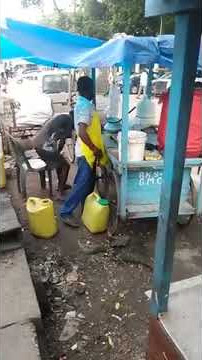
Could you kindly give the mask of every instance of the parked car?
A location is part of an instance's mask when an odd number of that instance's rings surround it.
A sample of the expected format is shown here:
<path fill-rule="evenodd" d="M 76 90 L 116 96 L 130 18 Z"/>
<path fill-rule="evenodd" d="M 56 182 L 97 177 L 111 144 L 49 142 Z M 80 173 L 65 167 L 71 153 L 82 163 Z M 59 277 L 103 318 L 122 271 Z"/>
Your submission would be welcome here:
<path fill-rule="evenodd" d="M 198 70 L 196 74 L 195 82 L 196 86 L 202 88 L 202 70 Z"/>
<path fill-rule="evenodd" d="M 172 79 L 172 74 L 173 73 L 169 72 L 160 77 L 159 78 L 152 81 L 153 91 L 155 95 L 160 95 L 165 92 L 170 88 Z M 196 85 L 201 87 L 202 85 L 202 71 L 200 70 L 198 70 L 196 74 L 195 83 Z"/>
<path fill-rule="evenodd" d="M 22 75 L 22 82 L 17 89 L 16 96 L 16 100 L 20 102 L 21 107 L 17 115 L 18 119 L 17 120 L 18 124 L 23 124 L 42 125 L 52 114 L 63 113 L 69 113 L 69 88 L 70 90 L 69 81 L 69 72 L 65 71 L 57 70 L 51 71 L 37 71 L 27 72 Z"/>
<path fill-rule="evenodd" d="M 133 94 L 137 94 L 139 90 L 140 82 L 140 74 L 132 74 L 130 77 L 130 93 Z"/>
<path fill-rule="evenodd" d="M 140 74 L 138 73 L 133 73 L 130 77 L 130 94 L 137 94 L 139 90 L 140 82 Z M 122 74 L 117 77 L 117 82 L 119 86 L 121 93 L 123 90 L 123 76 Z"/>
<path fill-rule="evenodd" d="M 57 71 L 53 71 L 41 72 L 40 77 L 41 89 L 43 94 L 45 94 L 51 98 L 54 113 L 57 113 L 68 112 L 69 108 L 68 107 L 69 96 L 70 86 L 70 81 L 69 72 L 65 71 L 61 71 L 59 70 Z"/>
<path fill-rule="evenodd" d="M 137 94 L 139 90 L 140 84 L 140 78 L 141 74 L 139 73 L 133 73 L 130 77 L 130 94 Z M 122 93 L 123 85 L 123 77 L 121 73 L 118 78 L 118 84 L 120 88 L 120 89 Z M 159 74 L 154 72 L 153 74 L 153 78 L 156 79 L 160 78 L 159 77 Z"/>
<path fill-rule="evenodd" d="M 152 83 L 153 91 L 155 95 L 159 95 L 165 92 L 169 89 L 171 85 L 172 75 L 171 73 L 167 73 L 152 81 Z"/>

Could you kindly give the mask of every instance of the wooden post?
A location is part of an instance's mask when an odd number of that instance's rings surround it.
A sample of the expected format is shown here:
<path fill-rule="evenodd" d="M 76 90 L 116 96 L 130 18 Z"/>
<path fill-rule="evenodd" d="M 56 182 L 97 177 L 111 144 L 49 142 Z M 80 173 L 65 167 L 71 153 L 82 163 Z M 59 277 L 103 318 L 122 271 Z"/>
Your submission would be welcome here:
<path fill-rule="evenodd" d="M 165 167 L 161 195 L 159 217 L 155 253 L 155 260 L 153 288 L 151 303 L 151 311 L 155 316 L 159 313 L 167 311 L 170 284 L 172 272 L 173 260 L 175 244 L 175 237 L 176 221 L 178 214 L 184 163 L 185 154 L 193 92 L 194 80 L 196 72 L 199 51 L 201 31 L 201 15 L 199 10 L 188 13 L 183 13 L 176 16 L 176 25 L 173 72 L 173 81 L 171 90 L 169 106 L 168 123 L 166 138 L 165 157 Z"/>
<path fill-rule="evenodd" d="M 150 64 L 149 66 L 149 70 L 147 83 L 146 90 L 146 95 L 149 97 L 147 98 L 151 98 L 152 94 L 152 87 L 153 71 L 153 64 Z"/>
<path fill-rule="evenodd" d="M 201 217 L 202 217 L 202 172 L 201 170 L 200 181 L 200 185 L 198 193 L 197 206 L 197 215 Z"/>
<path fill-rule="evenodd" d="M 123 92 L 122 113 L 122 127 L 121 148 L 121 163 L 122 167 L 121 184 L 120 189 L 121 187 L 121 192 L 120 196 L 121 198 L 120 213 L 121 219 L 125 219 L 126 217 L 126 209 L 127 187 L 127 172 L 128 150 L 128 135 L 129 127 L 128 116 L 129 104 L 130 82 L 130 67 L 124 67 L 123 70 Z"/>
<path fill-rule="evenodd" d="M 69 89 L 68 104 L 68 111 L 69 113 L 71 109 L 72 97 L 72 93 L 73 79 L 71 70 L 69 70 Z"/>
<path fill-rule="evenodd" d="M 94 83 L 94 104 L 96 107 L 96 69 L 94 68 L 92 68 L 91 73 L 91 77 Z"/>

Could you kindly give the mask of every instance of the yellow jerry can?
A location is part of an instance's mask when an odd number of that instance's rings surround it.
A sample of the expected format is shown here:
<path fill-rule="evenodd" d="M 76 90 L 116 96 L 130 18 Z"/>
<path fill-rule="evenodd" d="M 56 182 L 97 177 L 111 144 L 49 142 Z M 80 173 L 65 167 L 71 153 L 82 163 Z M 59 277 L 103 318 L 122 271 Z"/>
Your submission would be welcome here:
<path fill-rule="evenodd" d="M 4 160 L 4 156 L 1 152 L 0 155 L 0 188 L 4 188 L 6 185 L 6 177 L 5 173 Z"/>
<path fill-rule="evenodd" d="M 28 218 L 30 232 L 34 235 L 38 237 L 47 239 L 53 237 L 56 233 L 58 231 L 58 227 L 55 215 L 54 214 L 54 209 L 53 202 L 49 199 L 42 199 L 34 197 L 31 197 L 27 199 L 26 207 Z"/>
<path fill-rule="evenodd" d="M 3 147 L 2 140 L 2 136 L 0 133 L 0 188 L 4 188 L 6 185 L 6 177 L 5 173 L 4 158 Z"/>
<path fill-rule="evenodd" d="M 82 220 L 84 224 L 91 233 L 98 233 L 106 231 L 108 226 L 109 218 L 109 201 L 105 199 L 103 199 L 97 194 L 93 192 L 93 193 L 89 195 L 86 199 L 82 216 Z"/>

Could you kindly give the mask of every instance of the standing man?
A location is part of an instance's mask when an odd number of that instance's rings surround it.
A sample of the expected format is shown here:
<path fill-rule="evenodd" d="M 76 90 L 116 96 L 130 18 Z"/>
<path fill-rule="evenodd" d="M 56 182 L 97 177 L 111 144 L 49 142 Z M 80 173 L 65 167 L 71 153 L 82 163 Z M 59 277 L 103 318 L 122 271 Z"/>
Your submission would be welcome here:
<path fill-rule="evenodd" d="M 143 91 L 143 96 L 146 92 L 146 88 L 147 86 L 148 76 L 147 72 L 145 69 L 141 72 L 140 79 L 140 84 L 138 93 L 138 97 L 139 99 L 141 94 Z"/>
<path fill-rule="evenodd" d="M 7 93 L 7 86 L 8 82 L 6 76 L 4 72 L 1 72 L 0 85 L 1 88 L 4 93 Z"/>
<path fill-rule="evenodd" d="M 78 168 L 73 187 L 71 192 L 60 210 L 60 216 L 62 221 L 66 224 L 73 227 L 79 227 L 79 222 L 74 216 L 73 212 L 80 203 L 84 203 L 86 197 L 94 190 L 95 180 L 95 169 L 96 161 L 102 157 L 102 151 L 96 146 L 94 144 L 88 130 L 89 130 L 92 123 L 95 109 L 92 101 L 94 97 L 94 84 L 92 79 L 87 76 L 83 76 L 78 79 L 77 88 L 79 95 L 74 110 L 74 122 L 77 135 L 76 150 L 75 148 Z M 94 160 L 94 164 L 90 164 L 87 157 L 82 149 L 87 146 L 87 153 L 89 151 Z M 97 137 L 101 136 L 101 130 Z"/>

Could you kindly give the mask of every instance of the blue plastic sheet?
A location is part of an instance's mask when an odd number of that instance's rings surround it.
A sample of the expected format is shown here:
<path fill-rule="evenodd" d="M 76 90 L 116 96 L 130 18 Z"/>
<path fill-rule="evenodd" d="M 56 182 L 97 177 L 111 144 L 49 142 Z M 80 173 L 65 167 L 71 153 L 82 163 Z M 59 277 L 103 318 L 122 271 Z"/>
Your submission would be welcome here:
<path fill-rule="evenodd" d="M 84 55 L 79 65 L 92 67 L 102 67 L 116 65 L 126 66 L 130 66 L 136 63 L 141 64 L 148 64 L 158 62 L 159 58 L 159 52 L 157 39 L 153 37 L 143 37 L 125 36 L 123 37 L 115 38 L 108 41 L 103 44 L 99 47 L 88 52 L 87 55 Z"/>
<path fill-rule="evenodd" d="M 49 66 L 56 64 L 62 67 L 76 67 L 76 65 L 89 50 L 102 45 L 103 41 L 101 40 L 75 34 L 43 26 L 7 19 L 6 23 L 8 28 L 1 30 L 1 48 L 2 58 L 4 59 L 20 57 L 25 58 L 28 57 L 30 62 L 31 61 L 39 63 Z M 20 48 L 22 52 L 20 56 Z"/>
<path fill-rule="evenodd" d="M 174 40 L 174 35 L 159 35 L 157 38 L 159 51 L 160 57 L 160 63 L 168 67 L 172 67 L 173 61 Z"/>
<path fill-rule="evenodd" d="M 1 59 L 5 59 L 20 58 L 26 58 L 30 57 L 31 54 L 27 51 L 19 46 L 15 44 L 4 36 L 5 35 L 1 34 L 0 49 Z"/>
<path fill-rule="evenodd" d="M 146 65 L 156 63 L 166 67 L 172 67 L 173 59 L 174 35 L 163 35 L 156 37 L 141 37 L 127 36 L 114 38 L 106 42 L 101 40 L 75 34 L 43 26 L 7 19 L 7 29 L 2 29 L 1 38 L 1 55 L 2 59 L 9 59 L 19 57 L 26 59 L 31 62 L 47 66 L 52 66 L 57 65 L 60 67 L 82 67 L 99 68 L 112 65 L 131 66 L 136 63 Z M 199 63 L 202 67 L 202 46 L 199 57 Z"/>

